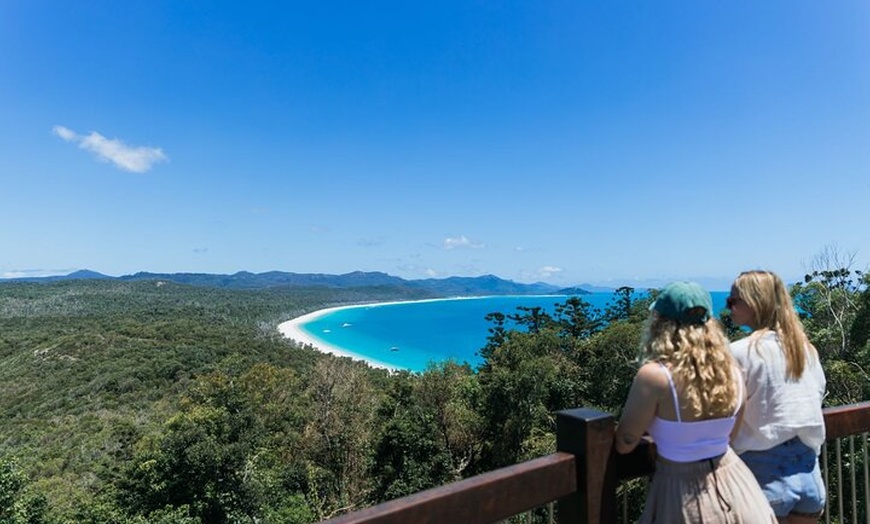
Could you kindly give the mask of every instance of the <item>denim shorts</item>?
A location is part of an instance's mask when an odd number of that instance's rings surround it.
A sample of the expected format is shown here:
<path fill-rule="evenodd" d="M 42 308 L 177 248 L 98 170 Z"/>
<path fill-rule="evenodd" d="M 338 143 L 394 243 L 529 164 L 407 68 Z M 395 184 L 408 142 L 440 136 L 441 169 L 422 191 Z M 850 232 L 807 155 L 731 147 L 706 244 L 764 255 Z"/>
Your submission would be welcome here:
<path fill-rule="evenodd" d="M 814 451 L 796 437 L 767 450 L 745 452 L 739 456 L 755 476 L 777 517 L 785 517 L 792 513 L 813 516 L 819 516 L 825 507 L 826 490 L 822 480 L 818 458 Z"/>

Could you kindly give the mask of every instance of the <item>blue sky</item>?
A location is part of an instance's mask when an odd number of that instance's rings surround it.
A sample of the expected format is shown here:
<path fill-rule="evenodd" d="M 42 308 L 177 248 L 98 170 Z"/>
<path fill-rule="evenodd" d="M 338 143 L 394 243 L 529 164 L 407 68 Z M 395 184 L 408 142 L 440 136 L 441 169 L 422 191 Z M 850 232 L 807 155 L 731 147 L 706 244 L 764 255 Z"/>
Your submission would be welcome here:
<path fill-rule="evenodd" d="M 826 245 L 854 255 L 859 266 L 870 261 L 870 3 L 863 0 L 750 2 L 408 1 L 237 2 L 0 0 L 0 277 L 59 274 L 85 268 L 116 276 L 142 271 L 218 273 L 280 271 L 336 273 L 377 270 L 408 279 L 491 274 L 521 282 L 617 284 L 683 278 L 726 283 L 742 269 L 766 268 L 796 279 Z"/>

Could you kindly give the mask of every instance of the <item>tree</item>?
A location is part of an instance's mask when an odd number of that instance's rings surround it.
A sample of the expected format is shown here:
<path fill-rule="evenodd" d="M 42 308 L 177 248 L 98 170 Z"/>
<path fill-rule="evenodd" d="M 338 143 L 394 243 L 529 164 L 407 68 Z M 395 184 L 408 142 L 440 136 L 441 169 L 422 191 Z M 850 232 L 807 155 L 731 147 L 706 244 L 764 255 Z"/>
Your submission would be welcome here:
<path fill-rule="evenodd" d="M 608 412 L 618 413 L 627 397 L 629 388 L 638 367 L 638 356 L 643 327 L 643 322 L 620 321 L 610 324 L 602 331 L 587 339 L 579 341 L 576 352 L 573 357 L 579 370 L 580 393 L 582 405 L 593 406 Z"/>
<path fill-rule="evenodd" d="M 149 517 L 156 512 L 176 514 L 178 508 L 186 508 L 192 518 L 215 524 L 258 519 L 263 507 L 269 507 L 270 472 L 264 471 L 270 449 L 273 455 L 281 450 L 272 435 L 280 435 L 285 446 L 292 448 L 301 433 L 299 411 L 295 404 L 300 396 L 298 380 L 293 372 L 262 364 L 237 377 L 218 371 L 202 376 L 181 403 L 181 411 L 166 422 L 164 433 L 140 443 L 141 448 L 119 481 L 121 504 L 133 513 Z"/>
<path fill-rule="evenodd" d="M 29 493 L 27 489 L 29 480 L 19 467 L 15 459 L 1 459 L 0 464 L 0 524 L 42 524 L 45 520 L 47 505 L 45 498 L 38 494 Z"/>
<path fill-rule="evenodd" d="M 604 325 L 604 320 L 600 312 L 590 304 L 579 297 L 572 296 L 563 303 L 555 306 L 556 323 L 560 326 L 562 333 L 566 336 L 577 338 L 587 338 L 600 330 Z"/>
<path fill-rule="evenodd" d="M 373 500 L 378 501 L 388 500 L 411 494 L 446 482 L 450 475 L 450 461 L 435 435 L 433 417 L 426 415 L 416 392 L 416 384 L 420 379 L 419 375 L 406 372 L 400 372 L 391 377 L 383 400 L 378 409 L 378 426 L 371 472 L 374 479 Z"/>
<path fill-rule="evenodd" d="M 629 286 L 621 286 L 614 292 L 615 298 L 608 305 L 605 312 L 605 319 L 610 322 L 629 319 L 632 314 L 634 288 Z"/>
<path fill-rule="evenodd" d="M 310 413 L 304 430 L 305 452 L 309 467 L 309 502 L 320 520 L 366 505 L 372 488 L 372 481 L 369 476 L 375 415 L 380 398 L 373 386 L 366 367 L 347 358 L 324 358 L 316 365 L 312 373 L 306 395 L 309 405 Z"/>
<path fill-rule="evenodd" d="M 524 326 L 525 330 L 530 333 L 537 333 L 549 326 L 554 322 L 548 313 L 540 306 L 529 307 L 523 306 L 517 306 L 517 313 L 511 315 L 507 315 L 508 319 L 513 321 L 518 325 Z"/>
<path fill-rule="evenodd" d="M 435 433 L 450 461 L 452 480 L 460 480 L 466 468 L 479 454 L 481 445 L 480 436 L 482 421 L 476 410 L 480 393 L 479 384 L 470 367 L 466 364 L 460 364 L 450 361 L 433 364 L 421 375 L 416 388 L 422 408 L 433 417 Z"/>
<path fill-rule="evenodd" d="M 551 328 L 534 333 L 513 331 L 504 343 L 494 349 L 478 373 L 482 397 L 481 414 L 485 420 L 483 458 L 478 467 L 485 471 L 540 455 L 542 450 L 539 436 L 542 432 L 552 434 L 554 427 L 553 411 L 579 405 L 577 392 L 578 384 L 576 367 L 568 356 L 573 340 L 560 336 L 558 328 Z"/>
<path fill-rule="evenodd" d="M 850 327 L 858 309 L 857 297 L 863 283 L 861 271 L 852 269 L 855 257 L 853 253 L 844 253 L 834 247 L 827 246 L 811 261 L 810 270 L 804 277 L 804 282 L 795 284 L 791 291 L 796 305 L 800 312 L 810 339 L 817 348 L 824 353 L 838 356 L 847 354 L 850 348 Z"/>
<path fill-rule="evenodd" d="M 870 341 L 870 274 L 862 274 L 863 289 L 856 301 L 857 310 L 850 328 L 850 337 L 852 342 L 857 350 L 866 350 L 868 341 Z"/>
<path fill-rule="evenodd" d="M 868 278 L 864 271 L 853 269 L 855 255 L 841 252 L 838 248 L 827 246 L 815 257 L 803 281 L 792 286 L 791 292 L 808 337 L 818 350 L 823 361 L 827 378 L 828 392 L 825 404 L 832 405 L 849 403 L 865 400 L 870 394 L 870 356 L 861 341 L 863 336 L 862 323 L 867 310 L 862 308 L 867 292 Z"/>
<path fill-rule="evenodd" d="M 642 319 L 646 318 L 648 299 L 633 300 L 633 288 L 622 288 L 617 303 L 610 308 L 611 318 L 610 322 L 596 309 L 579 297 L 571 297 L 562 304 L 556 304 L 554 316 L 538 311 L 520 310 L 519 314 L 487 317 L 496 322 L 484 353 L 485 361 L 478 373 L 482 395 L 481 414 L 485 422 L 485 445 L 482 464 L 484 471 L 552 451 L 553 412 L 578 405 L 596 405 L 610 407 L 623 400 L 635 369 L 633 362 L 639 342 Z M 506 317 L 516 321 L 515 329 L 506 329 L 503 322 Z"/>
<path fill-rule="evenodd" d="M 380 421 L 372 476 L 378 479 L 376 490 L 378 500 L 395 498 L 460 479 L 478 458 L 482 444 L 481 430 L 482 420 L 477 408 L 480 391 L 477 377 L 468 365 L 448 361 L 431 365 L 421 374 L 400 373 L 394 376 L 386 396 L 378 411 Z"/>

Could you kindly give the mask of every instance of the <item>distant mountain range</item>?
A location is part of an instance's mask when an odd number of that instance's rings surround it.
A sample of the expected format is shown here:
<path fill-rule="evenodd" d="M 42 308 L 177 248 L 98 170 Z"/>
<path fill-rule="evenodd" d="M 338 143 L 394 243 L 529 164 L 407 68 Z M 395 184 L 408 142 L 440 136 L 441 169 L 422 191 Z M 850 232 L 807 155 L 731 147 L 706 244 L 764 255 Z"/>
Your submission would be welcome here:
<path fill-rule="evenodd" d="M 130 275 L 114 277 L 88 270 L 81 270 L 65 275 L 8 279 L 5 281 L 50 282 L 69 280 L 96 279 L 128 281 L 159 280 L 197 286 L 230 289 L 262 289 L 280 287 L 319 287 L 342 288 L 379 287 L 385 286 L 424 289 L 437 296 L 529 295 L 539 294 L 572 295 L 613 290 L 594 286 L 579 286 L 564 288 L 544 283 L 522 284 L 490 275 L 475 277 L 451 277 L 440 279 L 407 280 L 380 272 L 355 272 L 339 275 L 274 271 L 261 273 L 239 272 L 232 274 L 182 273 L 157 273 L 141 272 Z"/>

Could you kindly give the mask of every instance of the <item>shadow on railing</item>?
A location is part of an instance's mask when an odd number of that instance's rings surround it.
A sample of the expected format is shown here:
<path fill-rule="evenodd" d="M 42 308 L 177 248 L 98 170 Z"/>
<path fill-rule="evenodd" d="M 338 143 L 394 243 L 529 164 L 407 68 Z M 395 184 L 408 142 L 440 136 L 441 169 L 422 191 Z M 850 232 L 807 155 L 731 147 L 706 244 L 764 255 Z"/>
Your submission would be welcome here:
<path fill-rule="evenodd" d="M 626 495 L 619 504 L 618 490 L 624 494 L 632 490 L 619 489 L 650 475 L 654 468 L 655 450 L 652 442 L 644 442 L 630 454 L 618 455 L 611 449 L 616 419 L 613 415 L 586 408 L 579 408 L 557 412 L 557 453 L 428 490 L 324 521 L 330 524 L 460 523 L 465 524 L 485 524 L 497 522 L 555 503 L 556 510 L 543 518 L 548 522 L 600 524 L 627 521 L 637 508 L 629 509 Z M 867 446 L 870 429 L 870 402 L 824 409 L 828 441 L 823 452 L 823 468 L 829 494 L 825 522 L 870 524 L 870 482 L 868 478 Z M 633 490 L 644 489 L 643 484 L 635 484 Z M 635 502 L 643 498 L 635 495 Z"/>

